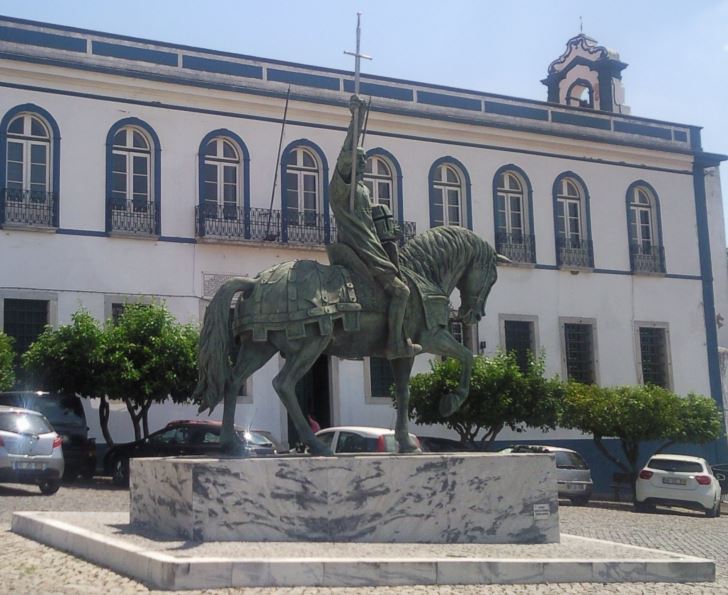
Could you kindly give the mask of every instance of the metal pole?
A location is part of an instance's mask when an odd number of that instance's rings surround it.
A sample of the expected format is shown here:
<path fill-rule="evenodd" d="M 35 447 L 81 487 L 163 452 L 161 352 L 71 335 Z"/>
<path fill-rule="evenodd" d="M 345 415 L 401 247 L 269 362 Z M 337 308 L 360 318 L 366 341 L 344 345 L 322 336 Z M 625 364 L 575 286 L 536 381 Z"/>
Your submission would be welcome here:
<path fill-rule="evenodd" d="M 351 184 L 349 205 L 349 209 L 352 213 L 354 209 L 357 182 L 356 178 L 358 141 L 359 133 L 358 127 L 359 111 L 359 106 L 357 102 L 353 115 L 354 120 L 352 144 L 352 160 L 350 184 Z M 361 13 L 357 13 L 356 45 L 355 62 L 354 93 L 357 98 L 359 94 L 360 52 L 360 40 L 361 34 L 360 21 Z"/>
<path fill-rule="evenodd" d="M 274 165 L 274 176 L 267 223 L 264 237 L 264 241 L 274 241 L 278 236 L 270 234 L 270 229 L 274 199 L 278 176 L 278 171 L 281 151 L 284 134 L 287 118 L 287 114 L 289 103 L 291 89 L 289 84 L 286 98 L 278 148 L 276 161 Z"/>
<path fill-rule="evenodd" d="M 359 105 L 357 104 L 354 110 L 353 116 L 354 120 L 352 146 L 351 186 L 349 207 L 352 212 L 354 207 L 356 188 L 356 176 L 357 152 L 359 137 L 358 123 L 359 115 Z M 361 54 L 360 49 L 361 29 L 360 25 L 361 17 L 361 13 L 357 13 L 356 45 L 356 49 L 354 53 L 345 51 L 344 53 L 355 57 L 354 88 L 354 95 L 358 97 L 360 85 L 360 58 L 372 59 L 368 56 Z"/>

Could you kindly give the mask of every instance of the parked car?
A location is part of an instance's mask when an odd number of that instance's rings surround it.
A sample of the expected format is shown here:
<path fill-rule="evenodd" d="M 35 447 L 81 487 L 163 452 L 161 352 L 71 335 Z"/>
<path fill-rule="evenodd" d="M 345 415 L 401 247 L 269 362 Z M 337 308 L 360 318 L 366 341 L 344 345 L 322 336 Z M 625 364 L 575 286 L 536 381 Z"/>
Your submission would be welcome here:
<path fill-rule="evenodd" d="M 0 406 L 0 481 L 4 482 L 37 484 L 44 495 L 51 495 L 58 491 L 64 470 L 64 461 L 62 449 L 62 438 L 54 431 L 45 417 L 39 413 L 28 409 Z"/>
<path fill-rule="evenodd" d="M 656 505 L 682 507 L 704 511 L 707 517 L 720 517 L 721 487 L 711 468 L 703 458 L 673 454 L 659 454 L 653 456 L 639 473 L 635 485 L 635 508 L 639 511 L 648 512 L 654 510 Z"/>
<path fill-rule="evenodd" d="M 528 445 L 515 445 L 499 451 L 509 453 L 554 453 L 557 475 L 558 498 L 569 499 L 573 504 L 584 505 L 588 503 L 593 490 L 593 482 L 589 466 L 580 454 L 573 450 L 552 446 Z"/>
<path fill-rule="evenodd" d="M 221 422 L 212 420 L 177 420 L 169 423 L 163 428 L 138 441 L 113 445 L 107 452 L 104 458 L 104 473 L 111 476 L 115 485 L 129 485 L 129 459 L 135 458 L 194 455 L 217 456 L 224 454 L 220 442 Z M 276 450 L 274 445 L 266 436 L 236 425 L 236 431 L 242 447 L 249 455 L 275 454 Z"/>
<path fill-rule="evenodd" d="M 394 430 L 384 428 L 355 426 L 340 426 L 323 429 L 316 433 L 317 438 L 331 447 L 334 453 L 397 453 L 397 445 L 394 434 Z M 409 436 L 412 442 L 420 448 L 419 442 L 416 436 L 410 433 Z"/>
<path fill-rule="evenodd" d="M 52 427 L 63 439 L 63 454 L 65 462 L 64 479 L 73 479 L 80 475 L 84 477 L 92 477 L 96 467 L 96 444 L 94 439 L 88 437 L 88 427 L 81 399 L 76 395 L 60 393 L 52 393 L 40 391 L 14 391 L 0 393 L 0 405 L 29 409 L 43 414 L 50 423 Z"/>
<path fill-rule="evenodd" d="M 476 448 L 471 444 L 445 438 L 425 436 L 417 436 L 420 446 L 423 452 L 471 452 L 476 451 Z"/>

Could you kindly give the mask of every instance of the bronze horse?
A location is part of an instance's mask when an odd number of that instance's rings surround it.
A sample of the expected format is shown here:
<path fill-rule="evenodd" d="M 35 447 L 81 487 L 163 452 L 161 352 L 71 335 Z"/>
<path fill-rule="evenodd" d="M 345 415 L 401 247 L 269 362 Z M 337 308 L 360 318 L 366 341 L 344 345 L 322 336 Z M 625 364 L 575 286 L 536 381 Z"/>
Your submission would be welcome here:
<path fill-rule="evenodd" d="M 199 381 L 193 397 L 201 404 L 200 411 L 211 409 L 224 400 L 222 439 L 224 446 L 233 450 L 235 441 L 234 420 L 236 397 L 244 381 L 279 351 L 285 359 L 285 364 L 273 381 L 273 386 L 283 403 L 300 437 L 314 455 L 330 455 L 332 451 L 315 437 L 296 399 L 295 386 L 322 353 L 344 358 L 383 357 L 387 334 L 386 299 L 378 285 L 354 259 L 346 260 L 347 247 L 338 244 L 328 251 L 333 260 L 348 263 L 347 279 L 356 311 L 354 324 L 350 314 L 295 321 L 285 313 L 287 304 L 260 296 L 279 295 L 284 301 L 286 295 L 300 296 L 307 289 L 296 284 L 295 276 L 275 275 L 278 264 L 252 278 L 234 278 L 227 281 L 216 293 L 207 310 L 201 335 L 199 353 Z M 406 318 L 407 334 L 428 353 L 455 358 L 463 365 L 458 388 L 440 401 L 440 412 L 446 417 L 459 409 L 469 390 L 473 353 L 456 340 L 448 330 L 449 296 L 457 286 L 462 297 L 457 319 L 468 325 L 475 324 L 484 314 L 486 299 L 497 277 L 496 265 L 499 257 L 491 246 L 472 232 L 462 227 L 436 227 L 416 236 L 403 247 L 400 254 L 400 268 L 411 289 Z M 409 380 L 414 358 L 390 359 L 395 384 L 397 413 L 395 435 L 400 453 L 416 450 L 408 435 Z M 264 319 L 271 324 L 260 332 L 259 313 L 264 304 L 273 312 Z M 315 267 L 320 276 L 337 267 L 297 260 Z M 278 282 L 288 284 L 281 294 L 263 294 L 264 289 L 274 291 Z M 231 322 L 230 306 L 237 293 L 235 314 Z M 310 311 L 334 312 L 331 305 Z M 290 333 L 293 324 L 299 331 Z"/>

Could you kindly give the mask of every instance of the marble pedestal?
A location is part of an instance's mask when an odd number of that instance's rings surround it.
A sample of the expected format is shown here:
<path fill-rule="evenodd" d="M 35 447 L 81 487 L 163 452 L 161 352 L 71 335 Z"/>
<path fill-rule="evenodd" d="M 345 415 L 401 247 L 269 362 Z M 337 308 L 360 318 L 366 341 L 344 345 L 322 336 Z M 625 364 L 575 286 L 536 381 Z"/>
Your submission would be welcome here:
<path fill-rule="evenodd" d="M 328 457 L 277 457 L 205 459 L 175 458 L 137 459 L 131 461 L 131 525 L 148 528 L 162 536 L 198 541 L 276 541 L 390 543 L 557 543 L 559 539 L 558 507 L 555 466 L 551 455 L 520 456 L 504 454 L 460 453 L 456 454 L 372 455 Z"/>

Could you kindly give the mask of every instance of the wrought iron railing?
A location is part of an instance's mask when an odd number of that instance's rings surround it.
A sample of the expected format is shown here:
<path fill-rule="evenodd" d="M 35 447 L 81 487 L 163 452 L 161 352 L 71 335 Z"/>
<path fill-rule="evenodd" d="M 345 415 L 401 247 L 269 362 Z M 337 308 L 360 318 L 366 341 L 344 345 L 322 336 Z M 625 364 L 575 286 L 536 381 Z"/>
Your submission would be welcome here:
<path fill-rule="evenodd" d="M 310 245 L 322 245 L 336 241 L 337 234 L 336 221 L 332 215 L 328 221 L 328 234 L 325 217 L 319 213 L 308 213 L 296 211 L 289 211 L 284 215 L 283 211 L 258 208 L 243 208 L 221 205 L 195 207 L 196 235 L 213 239 L 239 241 L 249 240 Z M 416 226 L 414 222 L 404 221 L 401 230 L 403 240 L 410 240 L 416 233 Z"/>
<path fill-rule="evenodd" d="M 516 233 L 496 232 L 495 237 L 496 251 L 500 254 L 515 262 L 530 263 L 535 263 L 535 239 L 533 235 L 520 233 Z"/>
<path fill-rule="evenodd" d="M 636 273 L 665 273 L 664 246 L 645 244 L 635 244 L 631 243 L 629 247 L 630 252 L 631 270 Z"/>
<path fill-rule="evenodd" d="M 3 215 L 3 223 L 22 225 L 34 227 L 51 227 L 55 226 L 54 217 L 54 207 L 56 200 L 56 193 L 45 191 L 23 190 L 4 188 L 0 197 L 2 204 L 1 210 Z"/>
<path fill-rule="evenodd" d="M 134 199 L 130 200 L 120 199 L 111 199 L 110 203 L 111 211 L 111 231 L 124 233 L 146 235 L 151 235 L 155 234 L 156 228 L 156 209 L 153 201 Z"/>
<path fill-rule="evenodd" d="M 559 266 L 566 267 L 593 268 L 593 249 L 591 241 L 572 238 L 556 238 L 557 256 L 557 261 Z"/>

